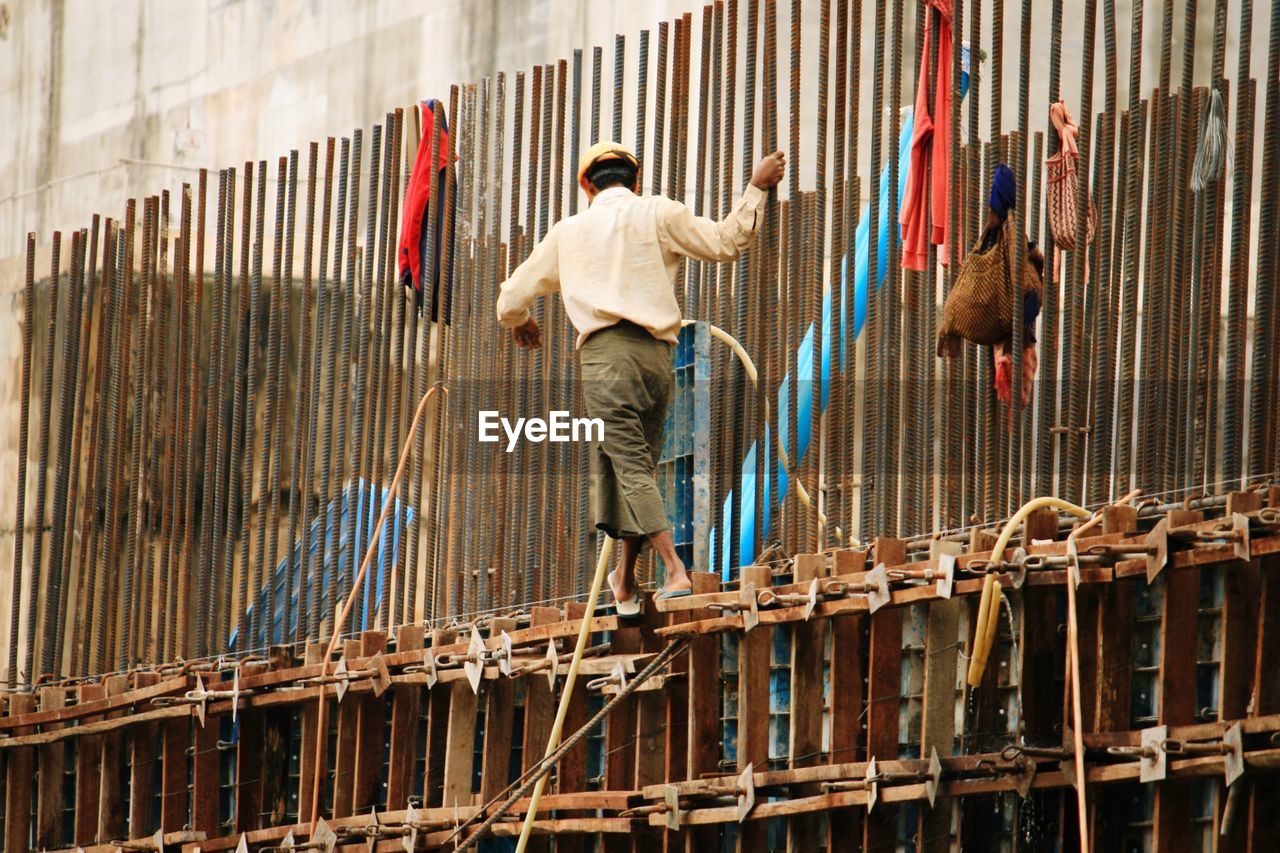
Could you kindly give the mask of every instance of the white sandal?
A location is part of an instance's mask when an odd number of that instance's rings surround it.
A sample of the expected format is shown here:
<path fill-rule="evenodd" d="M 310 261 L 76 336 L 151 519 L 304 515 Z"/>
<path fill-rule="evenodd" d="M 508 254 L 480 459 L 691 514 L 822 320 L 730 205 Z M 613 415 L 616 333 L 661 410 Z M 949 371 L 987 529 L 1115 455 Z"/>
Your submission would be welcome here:
<path fill-rule="evenodd" d="M 630 599 L 624 600 L 618 599 L 614 592 L 615 604 L 615 609 L 618 616 L 624 618 L 633 618 L 641 615 L 643 607 L 643 594 L 638 588 L 635 593 Z M 610 584 L 611 592 L 613 590 L 611 582 Z M 610 576 L 614 573 L 610 572 Z"/>

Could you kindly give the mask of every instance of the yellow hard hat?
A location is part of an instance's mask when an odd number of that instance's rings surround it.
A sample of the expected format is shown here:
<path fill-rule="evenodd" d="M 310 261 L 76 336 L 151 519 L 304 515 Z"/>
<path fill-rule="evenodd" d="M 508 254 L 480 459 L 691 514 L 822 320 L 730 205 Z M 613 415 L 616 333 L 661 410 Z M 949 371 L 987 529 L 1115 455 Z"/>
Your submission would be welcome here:
<path fill-rule="evenodd" d="M 582 184 L 587 173 L 592 166 L 599 162 L 618 159 L 626 161 L 638 170 L 639 166 L 636 156 L 627 148 L 619 143 L 608 141 L 601 141 L 593 145 L 581 156 L 578 168 L 578 183 Z"/>

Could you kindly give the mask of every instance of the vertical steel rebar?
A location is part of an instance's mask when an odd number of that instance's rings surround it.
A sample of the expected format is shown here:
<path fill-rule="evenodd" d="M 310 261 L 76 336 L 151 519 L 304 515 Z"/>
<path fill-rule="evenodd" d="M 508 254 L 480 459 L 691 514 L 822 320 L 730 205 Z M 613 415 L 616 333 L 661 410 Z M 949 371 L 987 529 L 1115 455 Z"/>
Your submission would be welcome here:
<path fill-rule="evenodd" d="M 350 349 L 350 327 L 347 323 L 351 298 L 349 273 L 354 261 L 345 250 L 349 186 L 354 186 L 348 171 L 353 147 L 351 138 L 342 137 L 339 150 L 336 219 L 333 233 L 334 245 L 334 283 L 328 309 L 328 326 L 330 338 L 325 364 L 324 427 L 321 441 L 319 522 L 320 526 L 319 563 L 311 590 L 311 611 L 317 636 L 323 634 L 326 621 L 325 595 L 335 588 L 341 564 L 342 488 L 346 457 L 345 396 L 338 391 L 345 388 L 349 371 L 346 359 Z M 336 508 L 333 478 L 336 474 L 338 481 Z M 333 576 L 328 575 L 331 562 L 333 566 Z M 339 447 L 334 450 L 335 435 Z"/>
<path fill-rule="evenodd" d="M 397 254 L 401 177 L 403 173 L 403 108 L 397 108 L 393 117 L 390 205 L 388 225 L 385 230 L 388 235 L 385 259 L 384 292 L 392 304 L 388 309 L 393 337 L 390 346 L 390 386 L 388 418 L 390 422 L 390 446 L 387 451 L 387 474 L 394 476 L 394 462 L 399 459 L 404 415 L 402 411 L 406 328 L 406 306 L 397 281 Z M 407 484 L 402 480 L 396 497 L 394 532 L 383 539 L 393 543 L 390 562 L 391 581 L 387 588 L 387 599 L 380 610 L 381 624 L 389 628 L 401 624 L 402 612 L 403 575 L 401 562 L 405 547 L 405 511 L 407 500 Z"/>
<path fill-rule="evenodd" d="M 246 369 L 243 447 L 241 451 L 242 470 L 240 478 L 241 492 L 239 533 L 241 537 L 240 572 L 240 596 L 237 617 L 240 626 L 237 647 L 246 650 L 252 649 L 259 608 L 251 607 L 250 594 L 256 596 L 260 577 L 250 561 L 250 546 L 255 524 L 253 496 L 254 455 L 258 431 L 256 427 L 257 367 L 260 342 L 259 319 L 261 307 L 261 289 L 267 171 L 267 161 L 259 160 L 257 166 L 257 181 L 248 311 L 249 315 L 245 359 Z M 262 523 L 261 512 L 256 517 L 258 525 Z"/>
<path fill-rule="evenodd" d="M 1268 434 L 1274 423 L 1277 390 L 1269 379 L 1275 357 L 1276 345 L 1273 328 L 1278 309 L 1276 291 L 1280 268 L 1275 259 L 1276 234 L 1280 219 L 1277 214 L 1274 196 L 1280 155 L 1274 144 L 1267 144 L 1262 153 L 1259 225 L 1252 356 L 1248 418 L 1249 435 L 1248 474 L 1253 479 L 1269 472 L 1276 442 L 1274 436 Z M 1268 47 L 1263 139 L 1275 141 L 1280 130 L 1280 16 L 1272 10 Z"/>
<path fill-rule="evenodd" d="M 49 663 L 42 668 L 46 671 L 64 672 L 61 657 L 63 616 L 65 609 L 64 545 L 66 541 L 63 519 L 66 515 L 68 480 L 71 474 L 71 435 L 75 413 L 74 403 L 76 392 L 83 275 L 87 236 L 82 230 L 72 234 L 71 263 L 68 272 L 68 289 L 61 363 L 58 408 L 59 412 L 56 462 L 52 517 L 51 544 L 48 573 L 49 577 L 48 602 L 50 627 L 46 641 L 46 655 Z"/>
<path fill-rule="evenodd" d="M 154 281 L 154 260 L 158 213 L 158 199 L 154 196 L 145 198 L 139 290 L 136 306 L 140 335 L 138 347 L 139 359 L 135 380 L 130 463 L 132 493 L 128 523 L 131 533 L 126 567 L 125 616 L 122 622 L 121 657 L 129 665 L 141 661 L 150 637 L 150 596 L 149 579 L 144 572 L 144 553 L 150 550 L 146 532 L 149 521 L 146 500 L 149 472 L 147 444 L 143 439 L 150 433 L 149 416 L 152 385 L 151 359 L 154 350 L 155 294 L 159 289 Z"/>
<path fill-rule="evenodd" d="M 297 583 L 297 607 L 292 606 L 295 572 L 307 557 L 306 544 L 309 540 L 305 519 L 305 510 L 310 501 L 310 469 L 306 467 L 308 446 L 314 433 L 314 421 L 309 415 L 311 410 L 310 397 L 315 367 L 318 363 L 318 347 L 313 347 L 312 338 L 313 308 L 312 261 L 314 242 L 315 199 L 319 149 L 318 142 L 309 143 L 304 236 L 302 292 L 302 312 L 299 320 L 300 340 L 292 437 L 292 459 L 290 467 L 289 529 L 286 545 L 287 552 L 285 578 L 283 641 L 289 641 L 289 613 L 297 620 L 293 633 L 294 643 L 301 643 L 305 636 L 305 606 L 307 581 L 305 569 L 301 570 Z M 301 553 L 295 558 L 300 513 L 303 517 L 303 540 Z M 308 415 L 304 422 L 304 410 Z"/>
<path fill-rule="evenodd" d="M 14 549 L 10 612 L 8 665 L 8 679 L 11 686 L 18 685 L 18 671 L 19 628 L 23 585 L 26 518 L 25 498 L 27 481 L 28 449 L 30 422 L 30 391 L 33 356 L 36 293 L 35 280 L 36 234 L 30 231 L 27 236 L 25 281 L 23 301 L 22 362 L 16 505 L 16 519 L 14 529 Z M 35 682 L 28 659 L 25 674 L 28 684 Z M 38 573 L 33 570 L 30 587 L 37 586 Z M 27 617 L 29 624 L 35 620 L 33 613 Z"/>
<path fill-rule="evenodd" d="M 102 591 L 86 600 L 92 601 L 94 636 L 85 660 L 94 671 L 102 671 L 107 654 L 109 607 L 116 589 L 114 571 L 104 578 L 102 572 L 107 571 L 105 554 L 110 537 L 110 522 L 113 493 L 115 418 L 110 416 L 116 411 L 111 408 L 117 386 L 113 369 L 118 349 L 120 305 L 123 299 L 120 289 L 121 276 L 118 258 L 120 238 L 118 222 L 108 218 L 105 229 L 103 274 L 104 278 L 106 334 L 99 348 L 100 364 L 104 365 L 105 381 L 97 383 L 102 395 L 101 416 L 105 425 L 101 429 L 101 447 L 106 449 L 98 454 L 106 463 L 94 479 L 95 502 L 100 504 L 101 510 L 95 507 L 90 529 L 96 531 L 89 556 L 91 582 Z"/>
<path fill-rule="evenodd" d="M 881 261 L 880 195 L 879 191 L 883 141 L 883 102 L 887 3 L 876 3 L 875 29 L 872 65 L 874 77 L 872 88 L 870 162 L 871 183 L 869 197 L 867 302 L 864 330 L 866 360 L 861 449 L 860 537 L 864 542 L 883 532 L 879 510 L 881 502 L 880 457 L 884 449 L 878 439 L 880 431 L 881 368 L 884 360 L 880 357 L 880 320 L 882 296 L 880 278 L 885 266 Z M 891 158 L 896 155 L 893 149 L 895 141 L 891 141 Z M 893 228 L 891 220 L 887 220 L 889 229 Z"/>
<path fill-rule="evenodd" d="M 1056 422 L 1061 385 L 1061 375 L 1058 365 L 1061 285 L 1054 273 L 1054 246 L 1051 227 L 1045 227 L 1043 251 L 1045 262 L 1046 285 L 1042 310 L 1039 359 L 1043 376 L 1036 401 L 1036 464 L 1035 489 L 1038 494 L 1054 493 L 1055 452 L 1058 444 L 1052 429 Z M 1062 20 L 1063 10 L 1061 0 L 1053 0 L 1049 48 L 1048 100 L 1050 104 L 1059 99 L 1060 91 Z M 1047 154 L 1052 157 L 1058 149 L 1057 134 L 1050 118 L 1047 122 Z"/>
<path fill-rule="evenodd" d="M 664 145 L 666 126 L 668 21 L 659 22 L 654 108 L 653 154 L 647 166 L 651 176 L 651 194 L 660 195 L 662 191 L 664 158 Z M 578 105 L 581 73 L 581 51 L 575 51 L 574 60 L 574 121 L 577 122 L 580 109 Z M 571 214 L 576 212 L 576 192 L 570 208 Z M 573 136 L 575 166 L 576 158 L 577 132 Z"/>
<path fill-rule="evenodd" d="M 94 473 L 97 444 L 100 374 L 96 372 L 91 383 L 89 355 L 96 329 L 100 341 L 104 339 L 101 331 L 105 324 L 105 312 L 99 307 L 97 323 L 94 318 L 95 299 L 100 305 L 105 288 L 97 287 L 97 261 L 101 222 L 98 214 L 93 214 L 88 249 L 88 270 L 85 288 L 78 370 L 80 378 L 77 404 L 77 421 L 74 436 L 70 507 L 66 521 L 68 541 L 67 558 L 68 576 L 76 578 L 75 600 L 82 614 L 73 627 L 68 671 L 74 676 L 86 672 L 85 657 L 93 630 L 91 600 L 85 592 L 89 577 L 92 532 L 97 519 L 88 514 L 95 502 Z M 80 462 L 86 431 L 90 450 L 86 464 Z M 88 410 L 91 397 L 93 401 L 93 417 Z"/>

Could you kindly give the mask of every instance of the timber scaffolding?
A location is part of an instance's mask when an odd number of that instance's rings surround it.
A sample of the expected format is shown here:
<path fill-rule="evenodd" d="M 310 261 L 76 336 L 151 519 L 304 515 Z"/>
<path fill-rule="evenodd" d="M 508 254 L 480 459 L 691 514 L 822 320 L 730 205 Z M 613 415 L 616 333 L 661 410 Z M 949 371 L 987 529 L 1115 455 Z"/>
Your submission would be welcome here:
<path fill-rule="evenodd" d="M 395 820 L 416 796 L 424 843 L 440 842 L 541 754 L 554 694 L 545 669 L 510 680 L 488 650 L 479 694 L 466 679 L 471 624 L 495 652 L 505 631 L 532 668 L 555 637 L 567 643 L 596 550 L 588 521 L 586 445 L 478 445 L 473 431 L 481 408 L 518 416 L 578 408 L 568 321 L 558 300 L 535 309 L 547 343 L 537 355 L 518 354 L 492 321 L 497 284 L 580 199 L 572 171 L 583 143 L 633 139 L 647 189 L 722 216 L 762 152 L 786 148 L 790 183 L 769 196 L 758 241 L 734 264 L 685 263 L 676 290 L 685 316 L 699 320 L 676 349 L 682 389 L 661 474 L 681 547 L 703 593 L 723 584 L 721 607 L 748 607 L 743 580 L 755 583 L 760 625 L 742 634 L 739 615 L 655 611 L 638 630 L 601 617 L 588 669 L 607 694 L 692 624 L 705 627 L 657 678 L 645 680 L 560 762 L 545 824 L 560 845 L 648 846 L 675 812 L 655 784 L 671 782 L 694 850 L 713 832 L 761 850 L 760 833 L 828 831 L 833 848 L 890 846 L 895 838 L 1030 847 L 1073 832 L 1074 815 L 1050 753 L 1029 806 L 1013 807 L 1010 743 L 1062 747 L 1062 543 L 1031 563 L 983 685 L 947 714 L 924 700 L 955 702 L 954 666 L 971 644 L 974 573 L 960 571 L 951 602 L 933 600 L 914 574 L 967 541 L 962 570 L 992 546 L 989 529 L 1035 494 L 1056 494 L 1097 508 L 1136 487 L 1148 495 L 1134 518 L 1112 509 L 1106 537 L 1139 530 L 1138 546 L 1167 512 L 1208 512 L 1208 540 L 1186 531 L 1190 516 L 1171 517 L 1170 563 L 1150 588 L 1115 550 L 1083 555 L 1080 619 L 1088 782 L 1141 781 L 1148 770 L 1103 748 L 1141 743 L 1140 731 L 1169 724 L 1171 740 L 1211 741 L 1241 719 L 1246 783 L 1181 780 L 1224 769 L 1224 757 L 1169 758 L 1164 782 L 1091 799 L 1100 849 L 1127 830 L 1167 849 L 1188 826 L 1224 823 L 1265 849 L 1280 815 L 1265 773 L 1276 702 L 1275 475 L 1280 466 L 1279 146 L 1253 141 L 1280 138 L 1280 15 L 1272 13 L 1261 97 L 1251 73 L 1253 3 L 1241 2 L 1236 77 L 1227 79 L 1227 1 L 1213 3 L 1212 67 L 1195 70 L 1196 23 L 1210 4 L 1160 5 L 1160 66 L 1143 73 L 1145 3 L 1132 3 L 1128 105 L 1118 102 L 1116 3 L 1083 0 L 1082 63 L 1063 55 L 1064 3 L 1021 3 L 1016 120 L 1002 121 L 1006 2 L 956 0 L 952 9 L 950 265 L 905 271 L 895 234 L 912 117 L 900 108 L 905 72 L 937 72 L 935 5 L 827 0 L 787 3 L 728 0 L 614 43 L 611 78 L 601 49 L 451 89 L 443 110 L 394 109 L 383 122 L 278 158 L 200 174 L 194 184 L 136 201 L 50 244 L 37 279 L 37 236 L 28 237 L 12 594 L 6 650 L 5 849 L 109 846 L 111 839 L 205 833 L 201 848 L 271 845 L 315 809 L 333 826 Z M 1032 8 L 1050 70 L 1037 110 L 1066 93 L 1081 116 L 1077 209 L 1096 199 L 1096 236 L 1046 289 L 1032 405 L 1011 412 L 995 400 L 989 351 L 968 344 L 957 361 L 932 357 L 937 318 L 966 247 L 976 244 L 995 163 L 1010 162 L 1022 190 L 1014 216 L 1054 259 L 1041 173 L 1058 137 L 1031 129 Z M 396 281 L 398 224 L 418 147 L 449 152 L 430 194 L 448 214 L 425 234 L 423 266 L 441 277 L 419 316 Z M 1234 146 L 1229 171 L 1193 168 L 1220 97 Z M 887 774 L 922 773 L 937 744 L 944 809 L 920 806 L 925 778 L 883 777 L 868 814 L 865 760 Z M 873 543 L 893 601 L 872 615 L 856 574 L 869 568 L 859 542 Z M 318 756 L 314 675 L 334 677 L 331 741 Z M 706 322 L 736 335 L 760 367 L 754 384 L 726 348 L 706 349 Z M 727 783 L 753 762 L 757 803 L 738 830 Z M 602 701 L 582 685 L 567 725 L 573 732 Z M 347 676 L 335 676 L 318 640 L 341 636 Z M 1102 110 L 1094 111 L 1094 46 L 1102 25 Z M 410 433 L 414 407 L 434 386 L 423 429 Z M 1061 526 L 1038 516 L 1031 539 L 1057 537 Z M 1249 560 L 1241 559 L 1238 510 L 1249 525 Z M 364 554 L 373 554 L 366 584 L 355 581 Z M 323 802 L 308 799 L 319 766 Z"/>
<path fill-rule="evenodd" d="M 1045 509 L 1029 516 L 1021 543 L 993 556 L 989 534 L 975 531 L 969 550 L 937 538 L 922 549 L 903 539 L 878 539 L 870 551 L 840 549 L 745 568 L 739 585 L 696 572 L 693 597 L 665 602 L 650 599 L 642 623 L 597 616 L 567 725 L 572 732 L 535 826 L 534 849 L 589 850 L 719 849 L 736 839 L 740 850 L 967 849 L 1075 849 L 1078 830 L 1073 785 L 1078 782 L 1064 669 L 1063 586 L 1078 571 L 1083 758 L 1092 849 L 1272 850 L 1280 812 L 1280 606 L 1280 486 L 1168 504 L 1106 507 L 1101 526 L 1067 545 L 1068 521 Z M 581 605 L 570 603 L 426 631 L 418 624 L 347 639 L 336 668 L 322 667 L 323 644 L 273 647 L 266 659 L 180 664 L 8 696 L 0 746 L 5 762 L 5 849 L 163 850 L 448 849 L 467 841 L 508 792 L 539 765 Z M 982 683 L 968 695 L 957 687 L 958 665 L 972 644 L 979 589 L 987 572 L 1004 578 L 1021 624 L 1001 637 Z M 314 751 L 320 685 L 332 720 L 322 754 Z M 526 798 L 487 830 L 499 838 L 517 833 Z M 314 775 L 320 769 L 321 821 L 309 822 Z"/>

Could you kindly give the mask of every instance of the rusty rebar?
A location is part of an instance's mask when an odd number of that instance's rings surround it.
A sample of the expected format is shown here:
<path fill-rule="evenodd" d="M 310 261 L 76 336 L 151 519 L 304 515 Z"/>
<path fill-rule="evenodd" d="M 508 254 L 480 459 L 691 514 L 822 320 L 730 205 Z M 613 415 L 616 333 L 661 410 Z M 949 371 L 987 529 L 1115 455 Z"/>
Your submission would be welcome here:
<path fill-rule="evenodd" d="M 24 553 L 26 522 L 25 498 L 27 481 L 28 447 L 30 424 L 30 392 L 35 320 L 36 289 L 35 284 L 35 268 L 36 234 L 30 231 L 27 236 L 25 281 L 23 301 L 22 360 L 16 508 L 16 519 L 14 529 L 14 550 L 11 594 L 8 667 L 9 684 L 18 684 L 18 663 L 19 631 L 24 571 Z M 30 660 L 28 656 L 25 673 L 27 683 L 34 683 Z M 31 586 L 35 588 L 37 575 L 33 573 Z M 28 623 L 35 621 L 29 616 Z"/>
<path fill-rule="evenodd" d="M 293 636 L 295 643 L 301 643 L 305 637 L 307 577 L 303 567 L 297 582 L 297 606 L 293 606 L 294 572 L 306 564 L 309 536 L 305 517 L 310 495 L 310 469 L 306 458 L 314 433 L 314 420 L 311 416 L 310 396 L 315 369 L 319 362 L 318 347 L 313 346 L 313 297 L 312 266 L 314 241 L 315 200 L 319 150 L 318 142 L 309 143 L 304 234 L 302 295 L 302 308 L 299 320 L 300 340 L 292 436 L 292 459 L 290 467 L 289 529 L 286 545 L 287 550 L 285 576 L 283 640 L 288 641 L 290 636 L 289 621 L 291 612 L 296 620 Z M 303 539 L 301 553 L 297 556 L 299 515 L 302 514 Z"/>

